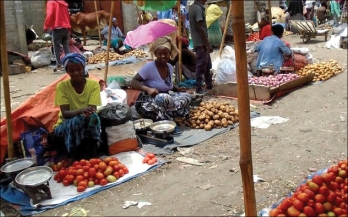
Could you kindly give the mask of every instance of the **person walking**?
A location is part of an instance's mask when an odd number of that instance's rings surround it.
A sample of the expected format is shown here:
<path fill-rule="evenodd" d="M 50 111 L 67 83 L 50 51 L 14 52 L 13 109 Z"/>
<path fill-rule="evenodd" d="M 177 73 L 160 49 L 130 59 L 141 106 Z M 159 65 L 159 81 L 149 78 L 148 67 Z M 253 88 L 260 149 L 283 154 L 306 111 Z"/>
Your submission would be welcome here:
<path fill-rule="evenodd" d="M 213 51 L 213 49 L 208 39 L 207 26 L 206 22 L 205 9 L 204 5 L 207 0 L 195 0 L 193 4 L 189 7 L 189 16 L 190 28 L 194 50 L 197 59 L 196 64 L 196 94 L 200 94 L 200 95 L 204 94 L 203 85 L 203 75 L 204 75 L 206 87 L 207 90 L 211 90 L 213 87 L 212 78 L 212 74 L 209 72 L 212 67 L 212 63 L 210 55 Z"/>
<path fill-rule="evenodd" d="M 47 3 L 46 13 L 46 17 L 43 28 L 44 33 L 48 33 L 48 30 L 52 31 L 52 37 L 53 41 L 54 53 L 56 60 L 57 68 L 56 66 L 55 71 L 59 71 L 63 70 L 62 66 L 62 62 L 60 56 L 60 44 L 62 44 L 65 55 L 70 54 L 69 46 L 70 34 L 69 34 L 71 27 L 70 22 L 70 18 L 68 8 L 68 4 L 63 0 L 49 0 Z"/>

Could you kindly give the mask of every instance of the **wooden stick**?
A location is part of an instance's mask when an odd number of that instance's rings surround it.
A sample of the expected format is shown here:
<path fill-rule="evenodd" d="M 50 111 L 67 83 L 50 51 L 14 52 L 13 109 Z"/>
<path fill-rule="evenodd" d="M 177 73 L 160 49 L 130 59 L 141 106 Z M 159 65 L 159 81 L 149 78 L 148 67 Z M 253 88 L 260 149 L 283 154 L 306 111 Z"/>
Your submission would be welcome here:
<path fill-rule="evenodd" d="M 107 82 L 107 78 L 109 65 L 108 62 L 109 64 L 109 56 L 111 41 L 111 37 L 112 23 L 113 13 L 114 5 L 114 1 L 111 1 L 110 15 L 109 20 L 109 26 L 108 33 L 107 46 L 106 57 L 105 64 L 106 64 L 105 66 L 104 81 Z"/>
<path fill-rule="evenodd" d="M 178 45 L 180 53 L 179 52 L 178 65 L 179 69 L 178 70 L 178 77 L 177 81 L 180 83 L 182 79 L 182 42 L 181 38 L 182 32 L 181 30 L 182 26 L 181 10 L 180 8 L 181 4 L 180 0 L 178 0 L 177 7 L 178 13 L 177 11 L 178 20 L 179 38 Z M 176 44 L 175 42 L 172 43 Z"/>
<path fill-rule="evenodd" d="M 272 22 L 272 17 L 271 4 L 271 0 L 268 0 L 268 5 L 269 11 L 270 15 L 269 13 L 270 20 L 270 22 L 269 20 L 271 27 L 273 23 Z"/>
<path fill-rule="evenodd" d="M 0 31 L 1 33 L 0 38 L 1 44 L 0 48 L 1 54 L 1 61 L 2 71 L 3 83 L 3 87 L 5 102 L 6 121 L 7 133 L 8 153 L 8 157 L 9 159 L 13 159 L 15 157 L 14 154 L 13 138 L 12 131 L 12 125 L 11 108 L 10 91 L 9 82 L 8 65 L 7 46 L 5 24 L 5 14 L 4 1 L 0 1 Z"/>
<path fill-rule="evenodd" d="M 100 46 L 102 46 L 102 41 L 100 27 L 99 18 L 97 4 L 96 0 L 94 0 L 94 4 L 96 13 L 97 22 L 98 34 L 99 36 Z M 110 16 L 112 16 L 111 13 Z"/>
<path fill-rule="evenodd" d="M 248 84 L 247 67 L 246 45 L 245 38 L 244 1 L 232 1 L 232 24 L 234 35 L 234 40 L 236 60 L 237 82 L 239 120 L 240 148 L 240 165 L 243 184 L 245 216 L 257 216 L 256 207 L 255 191 L 254 189 L 251 144 L 250 109 L 250 104 Z"/>
<path fill-rule="evenodd" d="M 223 47 L 225 42 L 225 38 L 226 36 L 229 23 L 229 20 L 231 15 L 232 7 L 232 3 L 230 3 L 230 6 L 228 12 L 227 18 L 225 24 L 224 30 L 221 43 L 220 45 L 219 56 L 221 57 Z M 245 30 L 244 31 L 245 33 Z"/>

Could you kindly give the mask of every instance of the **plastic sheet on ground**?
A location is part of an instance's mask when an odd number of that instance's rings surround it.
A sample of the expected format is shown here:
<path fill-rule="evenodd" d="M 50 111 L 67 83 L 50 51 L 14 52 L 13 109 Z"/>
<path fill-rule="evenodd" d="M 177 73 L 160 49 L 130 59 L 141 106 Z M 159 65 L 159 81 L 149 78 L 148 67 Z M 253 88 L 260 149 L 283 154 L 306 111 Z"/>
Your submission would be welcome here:
<path fill-rule="evenodd" d="M 256 117 L 252 119 L 251 120 L 251 126 L 257 128 L 265 129 L 269 127 L 270 125 L 275 124 L 283 123 L 289 120 L 289 119 L 284 118 L 277 116 L 259 116 L 261 117 Z"/>

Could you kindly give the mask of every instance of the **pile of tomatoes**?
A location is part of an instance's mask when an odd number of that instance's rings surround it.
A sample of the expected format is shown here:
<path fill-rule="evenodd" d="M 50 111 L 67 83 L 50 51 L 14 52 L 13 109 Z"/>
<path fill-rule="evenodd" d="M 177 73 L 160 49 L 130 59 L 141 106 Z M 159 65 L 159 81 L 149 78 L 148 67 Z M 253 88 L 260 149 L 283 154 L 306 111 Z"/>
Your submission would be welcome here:
<path fill-rule="evenodd" d="M 157 160 L 156 156 L 152 153 L 147 153 L 144 158 L 142 162 L 143 162 L 143 164 L 147 163 L 148 165 L 152 165 L 156 163 L 157 161 Z"/>
<path fill-rule="evenodd" d="M 336 165 L 332 166 L 325 172 L 320 175 L 316 174 L 311 178 L 297 188 L 292 196 L 283 200 L 276 208 L 270 211 L 270 216 L 278 216 L 276 217 L 287 216 L 316 216 L 321 217 L 328 216 L 347 217 L 348 191 L 348 183 L 347 172 L 348 174 L 347 160 L 342 160 Z"/>
<path fill-rule="evenodd" d="M 260 40 L 259 35 L 259 33 L 257 32 L 255 33 L 250 34 L 246 41 L 256 41 Z"/>
<path fill-rule="evenodd" d="M 60 170 L 55 174 L 54 178 L 58 183 L 62 182 L 64 186 L 72 185 L 77 186 L 77 191 L 81 192 L 85 191 L 87 187 L 94 187 L 95 185 L 99 185 L 103 186 L 111 182 L 115 182 L 118 178 L 122 177 L 129 172 L 128 168 L 120 162 L 117 158 L 113 157 L 108 157 L 103 160 L 97 158 L 93 158 L 89 160 L 82 160 L 73 162 L 72 165 L 66 168 L 62 166 L 58 169 Z"/>

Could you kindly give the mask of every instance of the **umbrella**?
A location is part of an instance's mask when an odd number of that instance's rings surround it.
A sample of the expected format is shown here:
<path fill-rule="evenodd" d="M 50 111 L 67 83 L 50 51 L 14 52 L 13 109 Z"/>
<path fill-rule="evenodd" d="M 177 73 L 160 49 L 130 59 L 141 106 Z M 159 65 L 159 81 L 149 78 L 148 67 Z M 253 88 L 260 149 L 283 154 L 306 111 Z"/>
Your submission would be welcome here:
<path fill-rule="evenodd" d="M 128 33 L 124 42 L 124 44 L 125 44 L 131 47 L 136 48 L 140 46 L 145 44 L 150 43 L 163 36 L 165 36 L 172 32 L 177 30 L 177 28 L 168 24 L 158 21 L 152 21 L 147 24 L 139 26 L 137 29 Z"/>

